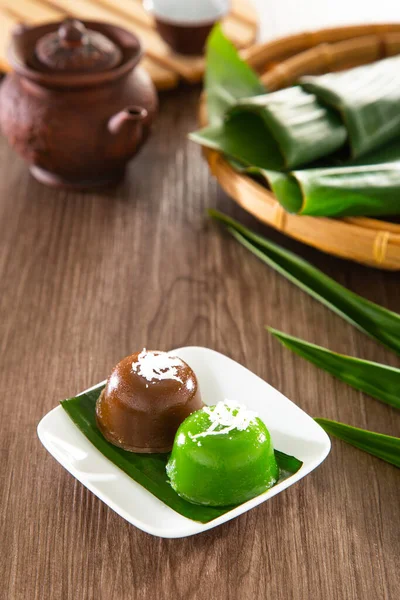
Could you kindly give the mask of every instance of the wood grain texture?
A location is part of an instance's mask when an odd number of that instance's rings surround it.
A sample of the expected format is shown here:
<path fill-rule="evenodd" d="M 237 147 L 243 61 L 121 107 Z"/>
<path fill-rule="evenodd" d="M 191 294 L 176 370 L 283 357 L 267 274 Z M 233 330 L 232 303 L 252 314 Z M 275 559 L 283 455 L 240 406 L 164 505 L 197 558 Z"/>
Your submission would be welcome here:
<path fill-rule="evenodd" d="M 165 349 L 189 344 L 210 346 L 242 363 L 282 391 L 313 416 L 322 416 L 400 436 L 398 412 L 345 386 L 284 349 L 262 329 L 265 323 L 332 349 L 399 366 L 399 360 L 266 267 L 204 216 L 206 206 L 217 207 L 301 254 L 349 288 L 393 310 L 400 310 L 400 274 L 380 272 L 335 259 L 303 246 L 256 222 L 219 190 L 197 148 L 184 135 L 194 128 L 198 89 L 179 89 L 161 98 L 161 111 L 153 138 L 130 167 L 127 179 L 117 189 L 83 195 L 47 189 L 31 179 L 24 164 L 0 138 L 0 326 L 2 398 L 0 404 L 0 598 L 6 600 L 249 600 L 269 598 L 276 600 L 395 600 L 400 596 L 399 470 L 337 441 L 324 464 L 304 480 L 252 511 L 212 531 L 190 538 L 174 540 L 156 539 L 127 524 L 70 476 L 41 446 L 36 435 L 36 424 L 59 401 L 105 378 L 117 360 L 143 346 Z"/>

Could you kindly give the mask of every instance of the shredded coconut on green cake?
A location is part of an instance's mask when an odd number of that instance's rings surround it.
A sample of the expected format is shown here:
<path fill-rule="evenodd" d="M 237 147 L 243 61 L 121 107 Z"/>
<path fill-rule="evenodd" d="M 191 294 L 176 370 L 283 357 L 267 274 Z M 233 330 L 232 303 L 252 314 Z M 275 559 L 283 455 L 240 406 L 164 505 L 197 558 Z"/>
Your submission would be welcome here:
<path fill-rule="evenodd" d="M 184 365 L 183 361 L 177 357 L 173 356 L 166 352 L 148 352 L 144 347 L 136 361 L 132 362 L 132 370 L 150 382 L 157 380 L 175 380 L 183 384 L 182 379 L 178 375 L 178 367 L 183 367 Z"/>
<path fill-rule="evenodd" d="M 219 435 L 226 434 L 235 429 L 242 431 L 246 430 L 251 423 L 255 421 L 257 414 L 253 411 L 248 410 L 246 407 L 235 402 L 226 400 L 226 401 L 217 403 L 217 405 L 210 407 L 205 406 L 202 410 L 208 415 L 211 422 L 209 428 L 205 431 L 194 435 L 188 434 L 192 440 L 196 440 L 197 438 L 204 437 L 211 435 Z"/>

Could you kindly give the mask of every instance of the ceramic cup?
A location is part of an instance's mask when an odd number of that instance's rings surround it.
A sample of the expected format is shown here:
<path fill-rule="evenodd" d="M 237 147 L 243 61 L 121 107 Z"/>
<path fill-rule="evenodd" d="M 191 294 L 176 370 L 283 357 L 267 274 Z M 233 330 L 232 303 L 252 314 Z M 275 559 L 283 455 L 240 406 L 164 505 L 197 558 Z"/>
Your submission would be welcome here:
<path fill-rule="evenodd" d="M 174 51 L 182 54 L 197 55 L 202 53 L 208 35 L 214 24 L 226 15 L 230 6 L 230 0 L 144 0 L 144 6 L 154 17 L 157 29 L 161 36 Z"/>

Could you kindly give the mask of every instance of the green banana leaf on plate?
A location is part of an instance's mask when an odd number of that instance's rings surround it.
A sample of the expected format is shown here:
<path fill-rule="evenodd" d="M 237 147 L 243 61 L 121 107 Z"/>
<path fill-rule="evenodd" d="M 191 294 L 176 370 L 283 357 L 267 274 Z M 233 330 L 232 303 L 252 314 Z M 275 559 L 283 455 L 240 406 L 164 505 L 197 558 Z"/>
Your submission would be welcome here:
<path fill-rule="evenodd" d="M 168 482 L 165 468 L 170 454 L 140 454 L 126 451 L 113 445 L 104 438 L 97 426 L 95 414 L 96 401 L 105 385 L 101 386 L 75 397 L 62 401 L 61 405 L 68 415 L 79 429 L 100 452 L 130 477 L 168 506 L 180 514 L 190 519 L 204 523 L 208 522 L 231 510 L 234 507 L 219 507 L 205 506 L 193 504 L 183 499 L 176 493 Z M 289 477 L 298 471 L 303 463 L 296 458 L 275 449 L 275 455 L 279 469 L 279 482 Z"/>

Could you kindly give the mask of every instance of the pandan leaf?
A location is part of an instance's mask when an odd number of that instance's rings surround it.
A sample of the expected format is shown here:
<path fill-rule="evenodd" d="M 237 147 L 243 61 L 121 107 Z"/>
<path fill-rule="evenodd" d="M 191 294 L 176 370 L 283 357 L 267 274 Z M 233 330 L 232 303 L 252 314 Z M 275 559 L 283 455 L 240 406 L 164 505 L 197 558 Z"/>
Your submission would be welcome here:
<path fill-rule="evenodd" d="M 364 392 L 375 398 L 396 408 L 400 409 L 400 369 L 377 363 L 333 352 L 325 348 L 315 345 L 272 328 L 268 327 L 268 331 L 274 336 L 286 347 L 315 365 L 356 389 Z"/>
<path fill-rule="evenodd" d="M 390 436 L 358 428 L 335 421 L 322 418 L 316 418 L 315 420 L 327 433 L 344 441 L 366 452 L 400 468 L 400 438 Z"/>
<path fill-rule="evenodd" d="M 245 247 L 264 262 L 273 268 L 303 290 L 335 312 L 369 336 L 380 342 L 400 355 L 400 315 L 365 299 L 344 287 L 302 258 L 278 245 L 255 233 L 228 216 L 214 210 L 209 210 L 209 215 L 227 226 L 229 232 Z"/>
<path fill-rule="evenodd" d="M 60 402 L 63 408 L 78 428 L 102 454 L 134 480 L 175 511 L 186 517 L 199 522 L 206 523 L 229 511 L 233 507 L 221 508 L 196 505 L 181 499 L 168 483 L 165 468 L 170 454 L 139 454 L 125 451 L 108 442 L 102 435 L 97 426 L 95 416 L 95 410 L 96 402 L 104 386 L 102 386 L 78 396 Z M 295 458 L 280 452 L 276 450 L 276 457 L 280 471 L 280 482 L 292 475 L 300 469 L 302 462 Z"/>

